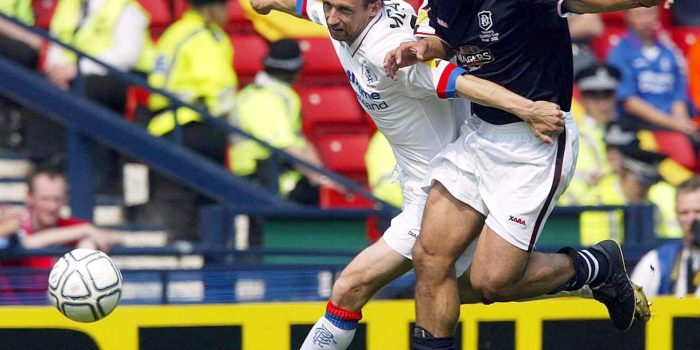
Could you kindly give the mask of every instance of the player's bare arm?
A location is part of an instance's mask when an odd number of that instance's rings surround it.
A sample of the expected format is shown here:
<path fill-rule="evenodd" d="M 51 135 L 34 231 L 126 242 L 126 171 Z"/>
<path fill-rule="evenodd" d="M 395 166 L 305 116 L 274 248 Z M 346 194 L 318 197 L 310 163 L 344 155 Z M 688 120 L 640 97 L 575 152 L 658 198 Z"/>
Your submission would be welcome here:
<path fill-rule="evenodd" d="M 568 10 L 575 13 L 601 13 L 618 11 L 623 10 L 640 7 L 651 7 L 663 4 L 668 8 L 673 2 L 673 0 L 619 0 L 615 1 L 607 0 L 564 0 L 561 5 Z"/>
<path fill-rule="evenodd" d="M 385 72 L 390 78 L 396 80 L 396 72 L 401 68 L 410 66 L 420 61 L 425 61 L 437 58 L 448 58 L 449 55 L 442 41 L 436 37 L 426 37 L 419 40 L 402 43 L 399 47 L 388 52 L 385 57 L 383 64 Z"/>
<path fill-rule="evenodd" d="M 264 15 L 269 13 L 272 10 L 276 10 L 296 15 L 295 14 L 296 4 L 296 0 L 251 0 L 251 4 L 254 10 L 259 13 Z"/>
<path fill-rule="evenodd" d="M 564 131 L 564 123 L 562 112 L 557 104 L 545 101 L 533 101 L 516 94 L 501 86 L 492 82 L 470 75 L 462 75 L 457 79 L 455 89 L 460 96 L 482 105 L 501 109 L 515 115 L 527 123 L 535 136 L 544 142 L 551 145 L 554 144 L 551 136 L 557 135 Z"/>

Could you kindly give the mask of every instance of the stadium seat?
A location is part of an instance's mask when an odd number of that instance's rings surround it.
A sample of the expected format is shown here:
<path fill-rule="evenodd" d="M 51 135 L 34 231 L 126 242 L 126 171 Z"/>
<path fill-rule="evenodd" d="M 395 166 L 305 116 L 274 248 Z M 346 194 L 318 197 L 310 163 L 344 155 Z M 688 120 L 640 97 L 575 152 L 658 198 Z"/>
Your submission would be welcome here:
<path fill-rule="evenodd" d="M 229 0 L 228 4 L 229 6 L 229 21 L 224 27 L 225 30 L 230 33 L 254 33 L 253 23 L 246 17 L 244 11 L 241 6 L 238 0 Z"/>
<path fill-rule="evenodd" d="M 231 35 L 230 38 L 234 48 L 234 67 L 239 79 L 239 88 L 244 86 L 252 81 L 256 73 L 263 69 L 263 60 L 268 51 L 268 45 L 264 38 L 256 34 L 251 34 L 247 35 Z"/>
<path fill-rule="evenodd" d="M 338 85 L 339 86 L 321 86 L 298 88 L 299 94 L 302 101 L 302 109 L 303 131 L 306 136 L 312 139 L 324 134 L 339 133 L 344 133 L 362 131 L 368 132 L 370 128 L 362 109 L 357 101 L 355 94 L 350 87 Z"/>
<path fill-rule="evenodd" d="M 674 27 L 671 29 L 671 33 L 673 40 L 682 52 L 684 56 L 687 56 L 689 51 L 690 47 L 700 39 L 700 27 Z"/>
<path fill-rule="evenodd" d="M 624 36 L 627 31 L 626 26 L 607 26 L 604 32 L 600 36 L 596 38 L 591 40 L 590 45 L 592 50 L 600 61 L 607 61 L 607 56 L 610 49 L 615 46 L 619 43 L 622 36 Z"/>
<path fill-rule="evenodd" d="M 342 84 L 347 81 L 347 77 L 340 63 L 330 40 L 326 38 L 305 38 L 298 39 L 305 61 L 301 76 L 300 83 L 304 85 L 317 84 Z"/>
<path fill-rule="evenodd" d="M 362 182 L 366 182 L 366 167 L 364 158 L 371 136 L 369 133 L 354 133 L 350 134 L 337 134 L 320 136 L 314 141 L 320 157 L 325 167 L 330 170 L 344 175 L 355 180 Z"/>
<path fill-rule="evenodd" d="M 148 103 L 150 94 L 150 90 L 139 86 L 131 86 L 127 88 L 126 96 L 125 111 L 125 116 L 128 121 L 133 123 L 136 119 L 139 108 L 143 108 L 148 109 Z"/>
<path fill-rule="evenodd" d="M 51 20 L 57 4 L 59 0 L 32 0 L 32 8 L 34 12 L 35 20 L 35 26 L 42 29 L 47 30 L 49 29 Z"/>
<path fill-rule="evenodd" d="M 688 169 L 694 171 L 698 171 L 698 160 L 691 142 L 688 136 L 678 132 L 670 131 L 652 131 L 657 145 L 657 150 L 658 152 L 666 155 Z"/>
<path fill-rule="evenodd" d="M 600 14 L 602 20 L 606 28 L 611 27 L 615 27 L 626 26 L 624 18 L 624 11 L 616 11 L 618 12 L 604 13 Z"/>
<path fill-rule="evenodd" d="M 358 208 L 373 208 L 373 202 L 363 196 L 351 193 L 347 194 L 342 193 L 331 187 L 321 186 L 319 194 L 319 206 L 324 209 L 331 208 L 342 208 L 346 209 L 351 208 L 357 209 Z"/>
<path fill-rule="evenodd" d="M 150 27 L 151 35 L 154 39 L 160 36 L 170 24 L 173 20 L 170 4 L 167 0 L 138 0 L 139 3 L 150 16 Z"/>

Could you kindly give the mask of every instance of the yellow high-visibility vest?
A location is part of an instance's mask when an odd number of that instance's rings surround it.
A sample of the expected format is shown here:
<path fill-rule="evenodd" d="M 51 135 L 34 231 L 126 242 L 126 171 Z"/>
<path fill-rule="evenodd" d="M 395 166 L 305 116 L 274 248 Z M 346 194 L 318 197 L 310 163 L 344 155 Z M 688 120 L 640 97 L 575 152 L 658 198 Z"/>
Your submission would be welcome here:
<path fill-rule="evenodd" d="M 199 12 L 189 10 L 166 30 L 158 41 L 156 62 L 153 71 L 149 76 L 149 84 L 171 92 L 185 102 L 202 106 L 210 113 L 217 117 L 228 113 L 232 110 L 237 86 L 237 77 L 233 69 L 233 48 L 227 35 L 218 25 L 206 22 Z M 149 102 L 151 110 L 162 111 L 150 121 L 148 129 L 151 134 L 161 136 L 175 129 L 175 113 L 179 126 L 201 120 L 201 116 L 196 112 L 188 108 L 180 108 L 175 111 L 166 108 L 171 104 L 164 96 L 153 94 Z"/>
<path fill-rule="evenodd" d="M 395 180 L 394 173 L 396 166 L 396 160 L 392 149 L 387 139 L 381 132 L 377 131 L 372 137 L 365 156 L 365 160 L 367 171 L 369 185 L 374 196 L 400 208 L 403 201 L 403 195 L 400 184 Z"/>
<path fill-rule="evenodd" d="M 135 6 L 142 11 L 147 19 L 148 16 L 139 4 L 133 0 L 111 0 L 105 1 L 103 6 L 94 15 L 89 17 L 79 28 L 79 22 L 81 14 L 82 0 L 60 0 L 57 6 L 51 22 L 50 31 L 62 42 L 70 45 L 82 51 L 91 56 L 97 56 L 117 44 L 113 42 L 113 35 L 117 21 L 126 6 Z M 140 55 L 139 60 L 134 68 L 141 71 L 146 72 L 151 70 L 154 58 L 154 50 L 147 27 L 144 32 L 144 43 Z M 65 50 L 65 55 L 74 63 L 77 58 L 72 52 Z"/>
<path fill-rule="evenodd" d="M 32 4 L 32 0 L 2 0 L 0 3 L 0 13 L 4 14 L 10 17 L 12 17 L 25 24 L 31 26 L 35 24 L 35 19 L 31 4 Z"/>

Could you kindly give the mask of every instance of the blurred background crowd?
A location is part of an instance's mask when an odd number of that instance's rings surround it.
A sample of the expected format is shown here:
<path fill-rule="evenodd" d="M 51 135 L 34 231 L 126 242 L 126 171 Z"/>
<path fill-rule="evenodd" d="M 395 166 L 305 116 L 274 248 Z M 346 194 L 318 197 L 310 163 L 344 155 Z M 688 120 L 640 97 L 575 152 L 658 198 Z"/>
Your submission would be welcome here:
<path fill-rule="evenodd" d="M 247 0 L 12 0 L 0 3 L 0 12 L 26 25 L 47 31 L 55 38 L 112 67 L 108 68 L 52 42 L 4 17 L 0 17 L 0 55 L 42 75 L 48 84 L 94 101 L 155 137 L 176 138 L 186 147 L 238 176 L 278 191 L 279 195 L 293 202 L 323 208 L 371 208 L 373 204 L 309 168 L 290 163 L 271 164 L 272 153 L 255 141 L 234 135 L 203 122 L 201 110 L 312 165 L 326 168 L 363 184 L 379 198 L 400 208 L 402 200 L 390 147 L 360 107 L 322 27 L 279 13 L 264 17 L 255 13 Z M 569 17 L 575 65 L 575 97 L 573 111 L 580 133 L 579 158 L 574 180 L 559 202 L 559 206 L 653 205 L 656 239 L 685 239 L 691 248 L 692 222 L 700 216 L 700 203 L 691 202 L 677 209 L 682 194 L 700 191 L 696 176 L 700 171 L 700 1 L 679 1 L 671 9 L 643 8 L 617 13 Z M 70 244 L 108 249 L 129 241 L 131 235 L 68 218 L 64 211 L 67 201 L 65 127 L 10 99 L 0 97 L 0 154 L 8 160 L 24 157 L 31 165 L 3 177 L 30 179 L 13 198 L 1 198 L 0 231 L 3 246 L 23 245 L 30 248 Z M 153 172 L 147 177 L 146 196 L 131 200 L 125 183 L 143 181 L 138 163 L 96 143 L 97 195 L 112 199 L 122 211 L 119 219 L 130 224 L 151 223 L 167 232 L 163 242 L 199 241 L 200 209 L 212 200 L 169 178 Z M 625 241 L 624 219 L 620 210 L 583 210 L 579 219 L 580 245 L 588 245 L 607 238 Z M 128 72 L 202 110 L 181 107 L 169 98 L 118 78 L 116 72 Z M 248 228 L 248 246 L 261 246 L 263 219 L 250 215 L 242 224 Z M 388 223 L 380 219 L 368 223 L 368 239 L 376 239 Z M 35 239 L 38 231 L 65 227 L 73 230 L 60 233 L 61 238 Z M 700 269 L 700 258 L 696 261 L 683 276 Z"/>

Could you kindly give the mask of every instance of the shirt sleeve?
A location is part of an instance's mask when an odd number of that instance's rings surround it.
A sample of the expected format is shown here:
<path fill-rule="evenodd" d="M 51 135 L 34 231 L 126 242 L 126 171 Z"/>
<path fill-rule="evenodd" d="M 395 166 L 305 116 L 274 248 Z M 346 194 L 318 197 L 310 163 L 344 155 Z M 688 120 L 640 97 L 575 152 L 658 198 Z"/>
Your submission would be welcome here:
<path fill-rule="evenodd" d="M 326 25 L 325 18 L 323 11 L 323 5 L 321 1 L 317 0 L 297 0 L 296 5 L 296 12 L 297 16 L 304 18 L 321 25 Z"/>
<path fill-rule="evenodd" d="M 621 71 L 621 78 L 618 85 L 617 92 L 617 101 L 623 101 L 632 96 L 637 95 L 637 91 L 636 74 L 631 64 L 627 64 L 624 54 L 624 50 L 621 44 L 611 49 L 608 58 L 608 64 L 615 67 Z"/>
<path fill-rule="evenodd" d="M 422 62 L 412 66 L 406 77 L 406 83 L 413 87 L 419 87 L 425 97 L 425 95 L 437 96 L 442 99 L 459 98 L 456 89 L 456 83 L 459 76 L 466 73 L 466 71 L 454 64 L 443 60 L 435 59 L 431 61 Z M 417 89 L 407 89 L 414 92 Z"/>
<path fill-rule="evenodd" d="M 687 78 L 685 74 L 681 69 L 680 63 L 674 54 L 672 58 L 674 63 L 674 69 L 673 71 L 675 76 L 674 101 L 681 101 L 687 103 L 689 100 L 687 93 L 688 89 Z"/>
<path fill-rule="evenodd" d="M 563 4 L 563 0 L 524 0 L 524 2 L 520 2 L 524 5 L 531 8 L 533 7 L 547 11 L 551 10 L 561 17 L 567 17 L 576 13 L 568 11 Z"/>
<path fill-rule="evenodd" d="M 112 48 L 103 52 L 96 56 L 96 58 L 122 71 L 128 71 L 134 67 L 137 63 L 144 46 L 145 34 L 148 24 L 148 20 L 143 12 L 134 6 L 126 6 L 119 17 L 115 26 L 112 41 L 114 44 Z M 105 74 L 105 69 L 100 65 L 89 59 L 85 59 L 80 62 L 81 71 L 86 75 L 93 74 Z"/>

